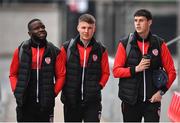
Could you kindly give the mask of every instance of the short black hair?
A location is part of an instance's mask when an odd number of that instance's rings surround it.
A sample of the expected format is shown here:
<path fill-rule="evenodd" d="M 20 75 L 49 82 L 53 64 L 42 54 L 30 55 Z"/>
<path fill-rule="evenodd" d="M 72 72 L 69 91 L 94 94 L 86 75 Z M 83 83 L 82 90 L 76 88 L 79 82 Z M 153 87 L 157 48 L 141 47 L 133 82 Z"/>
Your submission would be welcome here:
<path fill-rule="evenodd" d="M 141 9 L 137 10 L 134 14 L 134 18 L 136 16 L 143 16 L 147 18 L 147 20 L 152 20 L 152 15 L 150 11 L 145 9 Z"/>
<path fill-rule="evenodd" d="M 93 15 L 89 14 L 84 14 L 80 16 L 78 22 L 86 22 L 90 24 L 95 24 L 96 22 L 95 17 Z"/>
<path fill-rule="evenodd" d="M 31 26 L 30 26 L 33 22 L 38 21 L 42 21 L 39 19 L 35 18 L 36 19 L 32 19 L 30 22 L 29 20 L 28 27 L 29 32 L 31 30 Z"/>

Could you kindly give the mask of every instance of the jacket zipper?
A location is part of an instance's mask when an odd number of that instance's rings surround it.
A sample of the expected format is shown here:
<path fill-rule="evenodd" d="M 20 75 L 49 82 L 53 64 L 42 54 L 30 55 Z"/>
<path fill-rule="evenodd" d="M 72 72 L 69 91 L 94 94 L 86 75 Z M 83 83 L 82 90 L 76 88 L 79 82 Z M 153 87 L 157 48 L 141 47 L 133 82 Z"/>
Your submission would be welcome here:
<path fill-rule="evenodd" d="M 82 78 L 81 90 L 82 94 L 82 101 L 83 99 L 83 94 L 84 90 L 83 92 L 84 86 L 83 88 L 84 84 L 84 79 L 85 73 L 86 59 L 86 49 L 85 47 L 84 54 L 84 60 L 83 65 Z"/>
<path fill-rule="evenodd" d="M 38 104 L 39 100 L 38 96 L 39 94 L 39 46 L 38 44 L 38 48 L 37 51 L 38 49 L 37 54 L 37 84 L 36 97 L 36 101 Z"/>
<path fill-rule="evenodd" d="M 144 87 L 144 98 L 143 100 L 145 103 L 146 99 L 146 81 L 145 70 L 143 71 L 143 75 Z M 143 56 L 145 54 L 144 51 L 144 38 L 143 41 Z"/>
<path fill-rule="evenodd" d="M 89 43 L 89 42 L 85 45 L 83 42 L 84 46 L 84 60 L 83 58 L 84 62 L 83 60 L 83 66 L 82 77 L 81 90 L 82 95 L 81 97 L 82 101 L 84 99 L 83 95 L 84 91 L 84 81 L 85 75 L 86 61 L 86 57 L 87 53 L 86 55 L 86 49 Z"/>

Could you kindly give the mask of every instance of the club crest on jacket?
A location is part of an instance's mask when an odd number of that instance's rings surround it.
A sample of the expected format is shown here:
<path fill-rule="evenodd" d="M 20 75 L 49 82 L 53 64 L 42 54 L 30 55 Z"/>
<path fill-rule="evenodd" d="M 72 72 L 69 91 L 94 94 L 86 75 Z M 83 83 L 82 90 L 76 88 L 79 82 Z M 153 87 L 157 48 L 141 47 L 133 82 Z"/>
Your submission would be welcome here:
<path fill-rule="evenodd" d="M 157 49 L 153 49 L 152 51 L 153 55 L 158 56 L 159 52 Z"/>
<path fill-rule="evenodd" d="M 93 61 L 97 61 L 98 57 L 96 54 L 93 54 Z"/>
<path fill-rule="evenodd" d="M 46 64 L 50 64 L 51 62 L 51 58 L 50 57 L 46 57 L 45 60 Z"/>

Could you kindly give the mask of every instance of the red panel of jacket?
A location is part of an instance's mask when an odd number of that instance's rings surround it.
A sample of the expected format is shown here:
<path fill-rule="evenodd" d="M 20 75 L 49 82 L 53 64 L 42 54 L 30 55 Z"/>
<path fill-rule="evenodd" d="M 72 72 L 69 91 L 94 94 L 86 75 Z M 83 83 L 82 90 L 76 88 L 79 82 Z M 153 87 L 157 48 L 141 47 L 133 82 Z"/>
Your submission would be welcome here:
<path fill-rule="evenodd" d="M 87 67 L 87 64 L 90 52 L 92 50 L 92 46 L 87 46 L 89 47 L 85 48 L 82 46 L 78 44 L 77 45 L 80 56 L 80 63 L 82 68 L 83 66 L 84 61 L 84 57 L 85 53 L 84 55 L 85 52 L 84 52 L 86 49 L 86 64 L 85 64 Z"/>
<path fill-rule="evenodd" d="M 31 50 L 32 48 L 32 63 L 31 68 L 33 69 L 37 69 L 37 55 L 38 49 L 37 48 L 33 48 L 32 46 Z M 39 48 L 39 63 L 38 68 L 41 69 L 42 59 L 44 52 L 44 48 Z"/>

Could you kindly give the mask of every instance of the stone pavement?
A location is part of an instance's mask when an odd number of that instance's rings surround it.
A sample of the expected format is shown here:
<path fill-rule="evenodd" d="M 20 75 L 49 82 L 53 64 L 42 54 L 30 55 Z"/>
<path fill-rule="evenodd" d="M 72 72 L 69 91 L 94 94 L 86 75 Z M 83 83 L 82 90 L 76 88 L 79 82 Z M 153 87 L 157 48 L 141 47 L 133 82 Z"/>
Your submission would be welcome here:
<path fill-rule="evenodd" d="M 4 115 L 3 122 L 16 122 L 16 114 L 15 110 L 16 106 L 15 100 L 13 96 L 14 95 L 9 95 L 9 97 L 6 107 L 5 105 L 6 109 L 6 113 L 4 112 L 5 114 Z M 60 100 L 60 96 L 59 95 L 56 99 L 55 105 L 54 116 L 54 122 L 64 122 L 63 109 L 63 105 Z M 102 122 L 105 120 L 101 119 Z"/>
<path fill-rule="evenodd" d="M 16 117 L 15 106 L 16 108 L 15 100 L 13 96 L 14 95 L 9 95 L 7 100 L 8 100 L 6 104 L 3 104 L 3 105 L 5 109 L 4 109 L 5 111 L 3 115 L 4 116 L 3 121 L 4 122 L 16 122 Z M 169 118 L 167 116 L 167 110 L 171 100 L 172 95 L 174 91 L 175 90 L 171 90 L 167 92 L 166 95 L 163 96 L 162 102 L 161 113 L 161 117 L 160 121 L 163 122 L 169 122 Z M 60 100 L 59 95 L 56 99 L 56 102 L 54 114 L 54 121 L 57 122 L 62 122 L 64 121 L 63 116 L 63 105 Z M 102 118 L 101 122 L 105 122 L 106 121 L 111 122 L 111 121 L 107 119 L 105 121 L 105 118 Z M 122 115 L 119 114 L 120 117 L 121 115 L 120 121 L 115 121 L 117 122 L 121 122 L 122 120 Z M 121 102 L 119 100 L 119 106 Z M 119 109 L 118 109 L 119 111 L 121 110 Z M 103 108 L 105 108 L 104 106 Z"/>

